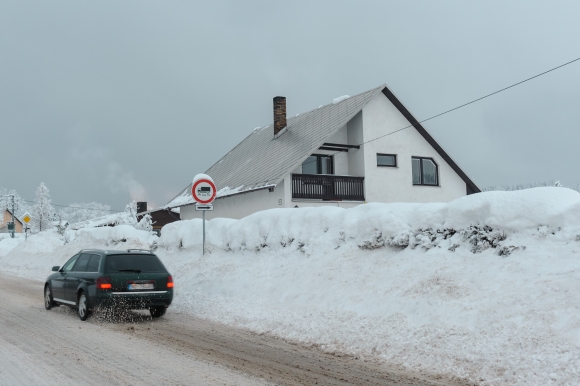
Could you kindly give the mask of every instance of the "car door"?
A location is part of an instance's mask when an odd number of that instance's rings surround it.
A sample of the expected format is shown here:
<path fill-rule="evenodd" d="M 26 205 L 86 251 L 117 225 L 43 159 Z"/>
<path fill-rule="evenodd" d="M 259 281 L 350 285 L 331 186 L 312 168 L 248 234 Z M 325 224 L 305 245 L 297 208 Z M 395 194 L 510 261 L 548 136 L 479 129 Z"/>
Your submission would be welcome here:
<path fill-rule="evenodd" d="M 72 269 L 68 274 L 66 278 L 64 287 L 65 291 L 65 300 L 72 303 L 76 304 L 77 299 L 77 291 L 80 281 L 87 269 L 88 263 L 91 255 L 87 253 L 81 253 L 80 257 L 77 260 Z"/>
<path fill-rule="evenodd" d="M 65 284 L 68 274 L 76 262 L 79 256 L 79 253 L 69 259 L 63 266 L 55 277 L 51 279 L 51 283 L 53 295 L 53 299 L 56 301 L 66 300 L 65 295 Z"/>

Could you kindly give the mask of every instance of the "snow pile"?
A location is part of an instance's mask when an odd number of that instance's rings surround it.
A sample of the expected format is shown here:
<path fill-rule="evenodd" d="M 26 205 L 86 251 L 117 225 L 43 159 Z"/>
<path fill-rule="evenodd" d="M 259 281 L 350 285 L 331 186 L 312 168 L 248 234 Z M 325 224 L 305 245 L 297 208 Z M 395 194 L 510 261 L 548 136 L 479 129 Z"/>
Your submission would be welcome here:
<path fill-rule="evenodd" d="M 446 204 L 365 204 L 353 209 L 327 208 L 276 209 L 253 214 L 241 220 L 215 219 L 206 223 L 206 255 L 201 255 L 201 219 L 177 222 L 164 226 L 161 239 L 129 226 L 77 230 L 66 245 L 56 232 L 44 232 L 30 238 L 0 259 L 2 270 L 44 279 L 51 268 L 83 248 L 105 248 L 114 249 L 158 247 L 156 252 L 175 278 L 176 293 L 172 309 L 262 333 L 269 333 L 331 352 L 348 352 L 360 357 L 383 360 L 390 364 L 431 376 L 438 374 L 465 379 L 479 385 L 575 385 L 580 377 L 580 193 L 562 188 L 538 188 L 513 192 L 490 192 L 468 196 Z"/>
<path fill-rule="evenodd" d="M 0 233 L 0 258 L 8 253 L 22 242 L 24 241 L 24 234 L 15 234 L 15 238 L 11 238 L 9 233 Z"/>
<path fill-rule="evenodd" d="M 0 239 L 0 265 L 3 272 L 44 281 L 51 272 L 51 267 L 57 265 L 62 266 L 67 260 L 82 249 L 96 248 L 101 249 L 127 249 L 131 248 L 148 249 L 155 248 L 157 241 L 157 237 L 146 231 L 136 229 L 128 225 L 121 225 L 114 227 L 84 228 L 77 231 L 67 230 L 65 236 L 61 236 L 57 231 L 53 229 L 29 236 L 25 242 L 23 237 L 15 239 Z M 17 243 L 7 240 L 18 240 Z M 8 247 L 7 243 L 11 243 Z"/>
<path fill-rule="evenodd" d="M 317 250 L 329 251 L 344 246 L 357 246 L 363 249 L 374 249 L 386 246 L 397 247 L 422 247 L 429 249 L 438 246 L 442 242 L 449 247 L 467 242 L 473 245 L 474 252 L 489 248 L 509 247 L 506 237 L 512 233 L 542 229 L 546 232 L 564 229 L 564 237 L 573 240 L 580 234 L 580 194 L 572 190 L 560 188 L 538 188 L 516 192 L 491 192 L 463 197 L 448 204 L 435 203 L 427 204 L 366 204 L 347 210 L 335 207 L 276 209 L 256 213 L 241 220 L 216 219 L 208 223 L 206 241 L 210 247 L 228 251 L 259 250 L 266 248 L 273 250 L 289 247 L 305 252 Z M 160 244 L 169 247 L 186 247 L 201 246 L 201 219 L 171 223 L 163 228 Z"/>
<path fill-rule="evenodd" d="M 241 220 L 215 219 L 206 224 L 208 254 L 201 256 L 201 220 L 182 221 L 164 226 L 157 253 L 175 276 L 177 292 L 174 307 L 179 310 L 217 321 L 277 335 L 330 351 L 345 351 L 362 357 L 381 358 L 390 364 L 429 374 L 440 374 L 491 385 L 516 384 L 522 385 L 575 384 L 580 376 L 580 262 L 580 193 L 562 188 L 539 188 L 525 191 L 484 193 L 462 198 L 447 204 L 366 204 L 353 209 L 327 208 L 279 209 L 257 213 Z"/>

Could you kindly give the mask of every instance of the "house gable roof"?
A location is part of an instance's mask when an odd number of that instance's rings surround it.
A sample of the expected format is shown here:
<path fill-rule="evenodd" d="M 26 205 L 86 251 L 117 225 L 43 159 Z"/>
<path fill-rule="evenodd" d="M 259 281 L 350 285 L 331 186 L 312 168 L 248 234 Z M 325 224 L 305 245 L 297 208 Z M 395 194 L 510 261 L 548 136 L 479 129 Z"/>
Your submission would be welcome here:
<path fill-rule="evenodd" d="M 280 183 L 284 177 L 298 166 L 328 139 L 346 125 L 375 95 L 382 92 L 391 102 L 463 180 L 472 192 L 480 192 L 480 190 L 433 138 L 420 124 L 385 85 L 375 88 L 336 103 L 329 104 L 296 116 L 287 118 L 287 127 L 274 137 L 273 124 L 256 129 L 235 147 L 205 172 L 216 182 L 217 193 L 216 198 L 272 187 Z M 191 183 L 163 207 L 169 208 L 192 204 L 195 202 L 191 195 Z"/>
<path fill-rule="evenodd" d="M 244 192 L 276 186 L 288 173 L 299 165 L 322 145 L 326 140 L 337 132 L 351 119 L 377 94 L 386 86 L 381 86 L 351 97 L 337 103 L 332 103 L 287 119 L 287 126 L 275 138 L 273 124 L 256 129 L 241 142 L 205 172 L 212 177 L 216 184 L 218 198 Z M 191 183 L 164 207 L 172 207 L 193 204 L 194 200 L 191 195 Z"/>

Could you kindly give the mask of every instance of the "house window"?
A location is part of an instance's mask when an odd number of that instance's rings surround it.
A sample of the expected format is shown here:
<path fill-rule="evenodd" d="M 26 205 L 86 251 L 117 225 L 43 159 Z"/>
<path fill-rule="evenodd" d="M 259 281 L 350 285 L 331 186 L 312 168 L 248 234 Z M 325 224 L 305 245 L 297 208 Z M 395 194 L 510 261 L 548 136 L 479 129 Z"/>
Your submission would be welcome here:
<path fill-rule="evenodd" d="M 397 160 L 396 155 L 390 154 L 381 154 L 377 153 L 377 166 L 397 167 Z"/>
<path fill-rule="evenodd" d="M 333 163 L 333 157 L 330 155 L 323 155 L 313 154 L 304 161 L 302 165 L 302 174 L 334 174 Z"/>
<path fill-rule="evenodd" d="M 438 186 L 438 167 L 434 160 L 430 158 L 416 157 L 412 157 L 412 173 L 413 185 L 421 185 Z"/>

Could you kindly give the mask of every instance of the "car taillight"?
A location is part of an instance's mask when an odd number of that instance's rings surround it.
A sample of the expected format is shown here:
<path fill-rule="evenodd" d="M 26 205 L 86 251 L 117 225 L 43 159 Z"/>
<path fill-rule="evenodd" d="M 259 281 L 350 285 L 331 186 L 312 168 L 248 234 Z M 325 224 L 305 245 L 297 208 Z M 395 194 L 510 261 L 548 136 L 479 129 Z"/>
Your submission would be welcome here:
<path fill-rule="evenodd" d="M 104 290 L 111 289 L 112 287 L 111 278 L 109 277 L 100 277 L 96 279 L 96 288 L 99 289 Z"/>
<path fill-rule="evenodd" d="M 173 280 L 171 274 L 169 277 L 168 275 L 167 282 L 167 288 L 173 288 L 174 286 Z"/>

